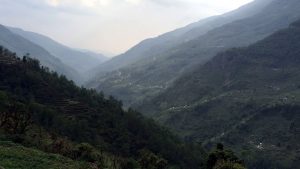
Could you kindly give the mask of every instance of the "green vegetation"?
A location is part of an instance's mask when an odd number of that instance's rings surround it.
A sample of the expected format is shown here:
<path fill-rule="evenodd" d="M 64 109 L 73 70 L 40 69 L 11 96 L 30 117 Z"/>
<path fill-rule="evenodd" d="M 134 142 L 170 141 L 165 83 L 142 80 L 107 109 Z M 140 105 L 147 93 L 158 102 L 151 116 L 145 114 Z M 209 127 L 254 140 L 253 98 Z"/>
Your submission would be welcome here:
<path fill-rule="evenodd" d="M 300 132 L 299 128 L 300 124 L 300 90 L 299 86 L 300 78 L 300 21 L 294 23 L 288 28 L 277 32 L 265 39 L 248 47 L 242 48 L 235 48 L 219 54 L 206 64 L 183 76 L 164 92 L 150 101 L 146 102 L 138 108 L 143 112 L 146 112 L 159 122 L 169 127 L 173 130 L 181 135 L 184 140 L 201 142 L 203 146 L 210 147 L 217 142 L 222 142 L 231 148 L 245 159 L 246 165 L 250 168 L 262 168 L 275 169 L 279 168 L 288 169 L 293 169 L 299 167 Z"/>
<path fill-rule="evenodd" d="M 68 158 L 59 155 L 51 154 L 47 154 L 41 151 L 35 149 L 27 148 L 24 147 L 13 143 L 7 142 L 0 142 L 0 166 L 6 169 L 42 169 L 40 168 L 47 169 L 91 169 L 91 168 L 87 163 L 83 162 L 74 161 Z"/>
<path fill-rule="evenodd" d="M 38 61 L 26 56 L 21 59 L 17 58 L 15 54 L 0 47 L 0 92 L 0 128 L 1 140 L 10 140 L 28 147 L 33 147 L 42 151 L 52 153 L 59 154 L 74 160 L 81 161 L 85 161 L 101 168 L 122 169 L 129 165 L 135 164 L 137 169 L 144 166 L 139 161 L 140 151 L 145 150 L 151 152 L 148 154 L 156 158 L 164 164 L 162 168 L 171 167 L 196 169 L 202 167 L 205 154 L 201 148 L 191 145 L 186 145 L 166 129 L 155 124 L 154 121 L 146 119 L 140 114 L 132 110 L 124 111 L 122 108 L 122 103 L 112 97 L 106 98 L 100 93 L 75 86 L 73 82 L 58 74 L 40 66 Z M 162 166 L 159 161 L 157 165 Z"/>

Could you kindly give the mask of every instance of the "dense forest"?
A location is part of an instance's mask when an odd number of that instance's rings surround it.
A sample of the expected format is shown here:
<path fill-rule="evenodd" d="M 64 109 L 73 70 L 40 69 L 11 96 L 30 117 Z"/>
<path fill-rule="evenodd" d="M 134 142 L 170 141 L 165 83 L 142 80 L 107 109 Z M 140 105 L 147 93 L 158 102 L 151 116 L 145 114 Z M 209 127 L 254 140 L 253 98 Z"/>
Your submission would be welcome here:
<path fill-rule="evenodd" d="M 138 168 L 153 165 L 157 168 L 173 167 L 178 168 L 200 168 L 204 165 L 205 153 L 201 147 L 196 145 L 188 145 L 184 144 L 166 129 L 157 125 L 151 120 L 145 118 L 137 112 L 133 110 L 124 111 L 122 108 L 122 103 L 112 97 L 105 98 L 103 94 L 75 86 L 73 82 L 68 80 L 54 72 L 50 72 L 47 68 L 40 66 L 38 61 L 27 56 L 20 59 L 13 53 L 1 47 L 0 50 L 0 101 L 0 113 L 1 141 L 10 141 L 28 147 L 32 147 L 47 152 L 59 154 L 74 160 L 81 160 L 92 163 L 100 168 L 104 167 L 113 168 Z"/>

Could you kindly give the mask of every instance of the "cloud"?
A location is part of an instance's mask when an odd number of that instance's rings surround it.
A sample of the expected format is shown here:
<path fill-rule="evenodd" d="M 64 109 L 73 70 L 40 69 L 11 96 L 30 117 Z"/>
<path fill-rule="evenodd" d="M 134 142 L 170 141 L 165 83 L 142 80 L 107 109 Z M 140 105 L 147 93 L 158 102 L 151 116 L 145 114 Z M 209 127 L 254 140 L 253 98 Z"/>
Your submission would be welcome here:
<path fill-rule="evenodd" d="M 79 6 L 93 8 L 107 7 L 107 6 L 120 4 L 121 3 L 138 4 L 143 0 L 46 0 L 46 4 L 47 3 L 52 6 L 56 7 L 61 6 Z"/>
<path fill-rule="evenodd" d="M 52 6 L 57 6 L 62 2 L 59 0 L 48 0 L 48 3 Z"/>

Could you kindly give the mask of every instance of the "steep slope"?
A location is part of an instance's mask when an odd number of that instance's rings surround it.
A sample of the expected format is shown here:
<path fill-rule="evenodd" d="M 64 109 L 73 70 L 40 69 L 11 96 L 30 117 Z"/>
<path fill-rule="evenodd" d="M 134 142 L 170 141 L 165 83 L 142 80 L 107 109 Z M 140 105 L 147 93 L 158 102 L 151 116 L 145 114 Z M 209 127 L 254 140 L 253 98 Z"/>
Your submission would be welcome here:
<path fill-rule="evenodd" d="M 249 47 L 232 49 L 219 54 L 210 61 L 204 65 L 178 79 L 173 86 L 169 88 L 159 96 L 149 102 L 145 102 L 139 109 L 144 111 L 163 124 L 171 128 L 185 138 L 189 140 L 196 140 L 208 145 L 214 142 L 223 142 L 231 146 L 236 150 L 240 152 L 245 152 L 244 156 L 253 162 L 248 161 L 250 168 L 272 168 L 293 169 L 299 167 L 300 147 L 300 70 L 300 20 L 299 20 L 286 29 L 279 31 L 267 38 Z M 157 112 L 152 115 L 151 112 Z"/>
<path fill-rule="evenodd" d="M 0 48 L 0 140 L 10 140 L 21 143 L 28 146 L 34 146 L 44 151 L 57 153 L 66 156 L 75 160 L 80 160 L 93 163 L 101 168 L 118 169 L 122 169 L 143 167 L 145 161 L 139 162 L 139 160 L 147 160 L 148 156 L 152 158 L 148 165 L 158 165 L 163 168 L 167 165 L 182 168 L 187 168 L 196 169 L 201 168 L 202 159 L 206 156 L 199 147 L 185 145 L 185 144 L 167 130 L 155 124 L 152 120 L 148 120 L 138 113 L 132 110 L 124 111 L 122 108 L 122 103 L 112 97 L 106 98 L 101 94 L 96 93 L 95 91 L 77 87 L 72 82 L 67 80 L 64 76 L 60 76 L 55 73 L 49 73 L 47 69 L 39 67 L 39 61 L 24 57 L 21 61 L 10 52 Z M 113 165 L 117 165 L 121 167 L 110 168 L 105 165 L 104 154 L 112 154 Z M 125 167 L 131 165 L 136 167 Z M 153 158 L 157 159 L 153 163 Z"/>
<path fill-rule="evenodd" d="M 294 0 L 285 0 L 287 1 L 274 0 L 261 12 L 251 17 L 233 22 L 212 30 L 198 38 L 178 46 L 161 55 L 156 56 L 140 61 L 135 64 L 114 72 L 109 73 L 89 85 L 123 100 L 126 106 L 133 106 L 140 104 L 140 101 L 150 98 L 165 90 L 175 79 L 179 77 L 185 72 L 193 68 L 193 66 L 206 62 L 219 52 L 232 47 L 246 46 L 264 38 L 279 29 L 287 27 L 292 22 L 300 17 L 298 10 L 300 7 L 300 1 Z"/>
<path fill-rule="evenodd" d="M 17 55 L 21 57 L 29 53 L 31 57 L 35 58 L 39 60 L 40 60 L 41 64 L 61 74 L 63 74 L 69 78 L 77 82 L 81 81 L 80 80 L 80 77 L 78 73 L 73 69 L 64 64 L 58 59 L 52 55 L 47 51 L 41 47 L 34 43 L 20 36 L 15 34 L 10 31 L 5 27 L 1 25 L 0 26 L 0 45 L 3 46 L 8 49 L 14 51 Z"/>
<path fill-rule="evenodd" d="M 9 27 L 9 30 L 14 33 L 19 35 L 40 46 L 47 50 L 50 54 L 58 58 L 65 64 L 71 67 L 78 72 L 82 74 L 85 73 L 90 70 L 107 60 L 108 59 L 104 56 L 100 54 L 96 55 L 95 53 L 81 51 L 70 48 L 59 43 L 43 35 L 32 32 L 21 30 L 23 29 Z"/>
<path fill-rule="evenodd" d="M 147 39 L 141 42 L 125 53 L 115 57 L 109 61 L 104 63 L 94 70 L 97 76 L 99 76 L 106 72 L 108 72 L 119 69 L 125 66 L 128 66 L 140 60 L 151 57 L 160 55 L 170 49 L 182 43 L 189 41 L 198 37 L 206 33 L 212 29 L 233 21 L 251 16 L 261 11 L 271 0 L 257 0 L 254 2 L 246 5 L 232 12 L 227 13 L 223 15 L 211 17 L 189 25 L 187 26 L 162 35 L 155 38 Z"/>

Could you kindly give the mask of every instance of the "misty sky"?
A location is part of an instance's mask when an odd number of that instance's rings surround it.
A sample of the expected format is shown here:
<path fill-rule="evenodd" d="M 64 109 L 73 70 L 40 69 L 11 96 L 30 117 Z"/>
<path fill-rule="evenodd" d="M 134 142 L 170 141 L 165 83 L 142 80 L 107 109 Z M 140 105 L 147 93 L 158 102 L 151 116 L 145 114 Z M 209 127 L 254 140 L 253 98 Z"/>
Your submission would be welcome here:
<path fill-rule="evenodd" d="M 77 48 L 83 48 L 98 51 L 104 51 L 117 54 L 123 52 L 145 38 L 154 37 L 165 32 L 169 31 L 208 16 L 220 14 L 238 7 L 253 0 L 0 0 L 0 24 L 18 27 L 28 30 L 44 34 L 66 45 Z"/>

